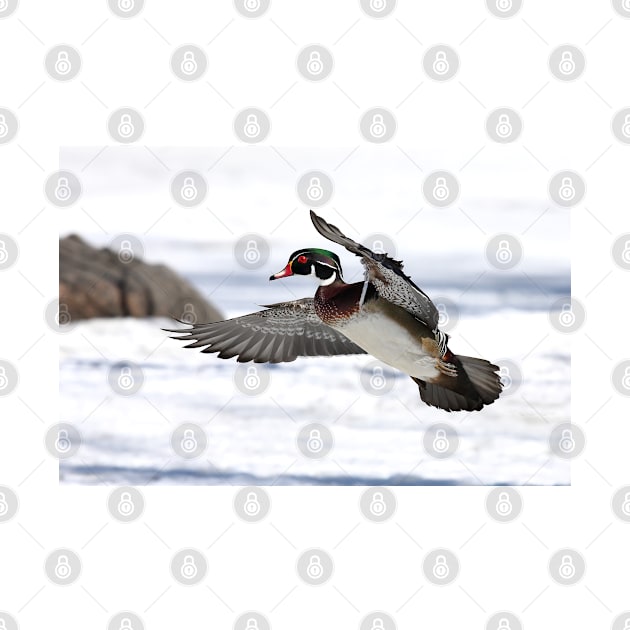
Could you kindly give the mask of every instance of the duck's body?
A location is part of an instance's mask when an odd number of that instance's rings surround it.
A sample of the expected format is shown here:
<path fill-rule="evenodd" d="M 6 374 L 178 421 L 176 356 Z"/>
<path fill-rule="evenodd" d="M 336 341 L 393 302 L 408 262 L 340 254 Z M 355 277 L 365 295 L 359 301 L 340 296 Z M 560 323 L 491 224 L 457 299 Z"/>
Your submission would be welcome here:
<path fill-rule="evenodd" d="M 360 257 L 366 271 L 364 281 L 350 284 L 344 283 L 339 257 L 328 250 L 313 248 L 294 251 L 285 268 L 269 279 L 273 280 L 298 275 L 314 275 L 321 283 L 314 297 L 270 305 L 263 311 L 221 322 L 195 325 L 184 332 L 194 342 L 185 347 L 204 348 L 203 352 L 217 353 L 220 358 L 237 357 L 237 361 L 274 362 L 294 361 L 298 356 L 326 356 L 367 353 L 408 375 L 418 384 L 421 398 L 427 404 L 449 411 L 475 411 L 499 398 L 502 387 L 498 374 L 498 367 L 482 359 L 456 355 L 448 349 L 448 336 L 438 329 L 439 313 L 430 299 L 402 270 L 402 263 L 382 254 L 375 253 L 345 236 L 341 231 L 311 211 L 312 223 L 322 235 Z"/>

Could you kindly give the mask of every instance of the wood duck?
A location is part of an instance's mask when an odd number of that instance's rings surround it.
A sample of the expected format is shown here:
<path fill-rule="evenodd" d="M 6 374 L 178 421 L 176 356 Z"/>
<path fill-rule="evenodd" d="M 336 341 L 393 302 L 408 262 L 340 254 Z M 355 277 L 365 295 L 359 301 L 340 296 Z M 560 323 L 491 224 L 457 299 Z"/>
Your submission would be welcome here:
<path fill-rule="evenodd" d="M 497 400 L 502 388 L 497 366 L 483 359 L 452 354 L 448 347 L 449 336 L 438 329 L 439 312 L 428 296 L 402 271 L 403 264 L 382 253 L 376 253 L 347 237 L 335 226 L 330 224 L 311 210 L 310 215 L 314 226 L 321 235 L 360 257 L 365 270 L 363 281 L 349 284 L 344 281 L 339 256 L 325 249 L 305 248 L 292 253 L 284 269 L 269 278 L 274 280 L 295 275 L 313 275 L 320 283 L 314 297 L 267 305 L 264 310 L 225 321 L 195 325 L 185 330 L 167 330 L 183 335 L 172 338 L 192 341 L 185 348 L 203 348 L 203 353 L 216 353 L 223 359 L 237 357 L 238 362 L 274 363 L 294 361 L 298 356 L 335 356 L 367 353 L 410 376 L 418 384 L 421 400 L 427 404 L 448 411 L 475 411 Z"/>

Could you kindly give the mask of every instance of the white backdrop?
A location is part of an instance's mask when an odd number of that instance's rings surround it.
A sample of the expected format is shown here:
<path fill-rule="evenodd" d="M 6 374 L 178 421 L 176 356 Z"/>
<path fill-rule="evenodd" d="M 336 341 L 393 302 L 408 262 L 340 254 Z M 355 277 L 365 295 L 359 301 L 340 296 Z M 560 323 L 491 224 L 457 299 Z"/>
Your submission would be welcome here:
<path fill-rule="evenodd" d="M 627 265 L 613 246 L 627 231 L 629 149 L 616 114 L 628 106 L 629 13 L 622 2 L 572 3 L 568 1 L 511 3 L 510 18 L 479 1 L 439 3 L 401 1 L 374 6 L 356 1 L 303 3 L 275 0 L 257 18 L 247 17 L 230 2 L 121 2 L 29 2 L 0 2 L 0 118 L 1 228 L 8 256 L 0 258 L 3 299 L 1 357 L 8 380 L 0 395 L 0 486 L 0 609 L 6 628 L 40 628 L 43 622 L 66 628 L 246 627 L 250 617 L 261 628 L 377 627 L 368 613 L 385 611 L 400 629 L 419 626 L 497 628 L 502 617 L 511 628 L 624 627 L 627 609 L 628 517 L 620 508 L 628 483 L 628 392 L 621 380 L 629 354 L 625 332 L 629 304 Z M 262 110 L 272 123 L 263 143 L 272 147 L 378 147 L 360 134 L 360 117 L 373 107 L 385 108 L 396 120 L 396 134 L 388 141 L 428 172 L 440 168 L 456 172 L 481 160 L 500 163 L 503 149 L 539 171 L 539 198 L 555 172 L 572 169 L 585 183 L 585 194 L 571 207 L 572 293 L 586 307 L 586 321 L 573 335 L 572 421 L 585 432 L 586 448 L 574 459 L 571 488 L 520 488 L 523 512 L 510 523 L 499 523 L 485 511 L 489 488 L 394 488 L 398 509 L 385 523 L 372 523 L 360 513 L 361 488 L 268 488 L 271 510 L 260 523 L 246 523 L 232 508 L 238 488 L 142 488 L 144 512 L 128 524 L 112 518 L 107 506 L 112 487 L 58 487 L 58 461 L 45 449 L 45 432 L 58 422 L 57 335 L 45 322 L 45 308 L 57 296 L 57 221 L 66 211 L 46 197 L 43 184 L 58 168 L 61 146 L 94 146 L 94 160 L 109 145 L 108 118 L 123 106 L 137 111 L 145 123 L 138 146 L 230 146 L 244 142 L 234 132 L 234 119 L 249 106 Z M 513 108 L 523 122 L 522 135 L 507 147 L 495 142 L 485 132 L 485 119 L 498 107 Z M 301 553 L 310 548 L 324 548 L 334 560 L 334 573 L 318 588 L 301 579 L 296 567 Z M 207 574 L 192 587 L 171 576 L 171 559 L 182 548 L 197 548 L 207 559 Z M 323 81 L 307 80 L 295 62 L 301 50 L 312 42 L 326 46 L 335 64 Z M 448 81 L 435 80 L 423 67 L 423 56 L 434 44 L 446 44 L 458 53 L 459 69 Z M 436 548 L 450 549 L 461 565 L 455 581 L 439 587 L 423 571 L 423 561 Z M 171 71 L 171 58 L 182 45 L 193 43 L 207 54 L 206 74 L 184 81 Z M 567 75 L 553 67 L 557 47 L 568 43 L 577 48 Z M 566 547 L 576 574 L 564 582 L 551 558 Z M 80 53 L 80 71 L 72 49 L 67 58 L 72 68 L 56 67 L 62 43 Z M 54 571 L 63 555 L 69 555 L 69 577 Z M 383 614 L 384 629 L 394 622 Z"/>

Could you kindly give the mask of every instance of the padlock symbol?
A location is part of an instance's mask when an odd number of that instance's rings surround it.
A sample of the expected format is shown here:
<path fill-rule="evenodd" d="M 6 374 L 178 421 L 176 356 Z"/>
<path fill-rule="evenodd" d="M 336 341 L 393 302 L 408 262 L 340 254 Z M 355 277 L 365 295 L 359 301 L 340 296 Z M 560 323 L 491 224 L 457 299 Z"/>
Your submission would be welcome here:
<path fill-rule="evenodd" d="M 383 618 L 378 617 L 373 620 L 370 630 L 385 630 Z"/>
<path fill-rule="evenodd" d="M 251 391 L 255 390 L 259 388 L 261 384 L 261 380 L 256 367 L 254 366 L 248 366 L 246 372 L 244 380 L 244 385 L 247 389 Z"/>
<path fill-rule="evenodd" d="M 630 366 L 627 366 L 624 371 L 624 375 L 622 378 L 622 386 L 626 389 L 630 390 Z"/>
<path fill-rule="evenodd" d="M 513 382 L 510 374 L 508 366 L 500 366 L 499 373 L 499 377 L 502 384 L 505 391 L 510 388 Z"/>
<path fill-rule="evenodd" d="M 57 562 L 55 566 L 54 571 L 55 576 L 61 579 L 66 579 L 70 577 L 72 572 L 72 569 L 69 563 L 68 556 L 64 554 L 58 556 Z"/>
<path fill-rule="evenodd" d="M 194 311 L 193 306 L 189 301 L 185 305 L 183 313 L 181 319 L 184 322 L 188 324 L 192 324 L 196 323 L 197 319 L 196 315 Z"/>
<path fill-rule="evenodd" d="M 117 6 L 121 11 L 126 12 L 132 11 L 135 5 L 135 0 L 118 0 Z"/>
<path fill-rule="evenodd" d="M 571 177 L 564 177 L 561 181 L 561 185 L 559 189 L 559 195 L 562 200 L 567 201 L 571 201 L 575 197 L 576 191 Z"/>
<path fill-rule="evenodd" d="M 255 492 L 248 492 L 244 506 L 245 513 L 249 516 L 255 516 L 259 514 L 261 509 L 261 505 Z"/>
<path fill-rule="evenodd" d="M 0 239 L 0 264 L 4 264 L 8 259 L 9 255 L 7 250 L 5 241 Z"/>
<path fill-rule="evenodd" d="M 625 619 L 623 630 L 630 630 L 630 617 Z M 629 7 L 628 5 L 627 10 L 630 11 L 630 6 Z M 630 1 L 626 3 L 629 5 L 630 5 Z"/>
<path fill-rule="evenodd" d="M 187 453 L 192 453 L 198 449 L 198 443 L 193 430 L 191 429 L 185 429 L 181 440 L 180 445 L 183 451 Z"/>
<path fill-rule="evenodd" d="M 4 12 L 8 7 L 8 0 L 0 0 L 0 12 Z M 0 624 L 0 630 L 3 630 L 2 626 Z M 4 620 L 0 620 L 0 622 L 4 623 Z"/>
<path fill-rule="evenodd" d="M 626 114 L 624 118 L 624 121 L 621 127 L 621 132 L 624 137 L 629 138 L 630 138 L 630 114 Z"/>
<path fill-rule="evenodd" d="M 440 453 L 444 453 L 449 450 L 450 444 L 444 429 L 437 429 L 434 438 L 432 445 L 435 452 Z"/>
<path fill-rule="evenodd" d="M 56 73 L 63 76 L 67 75 L 72 69 L 72 66 L 70 61 L 69 56 L 67 51 L 59 51 L 57 57 L 54 67 Z"/>
<path fill-rule="evenodd" d="M 383 368 L 380 366 L 374 366 L 372 370 L 372 374 L 370 378 L 370 384 L 371 388 L 375 390 L 379 390 L 383 389 L 386 385 L 386 380 L 384 374 Z"/>
<path fill-rule="evenodd" d="M 443 555 L 438 555 L 436 557 L 432 572 L 435 577 L 441 580 L 447 578 L 450 572 L 450 569 L 446 561 L 446 557 Z"/>
<path fill-rule="evenodd" d="M 373 249 L 374 253 L 379 253 L 381 254 L 385 253 L 384 244 L 382 240 L 378 239 L 377 239 L 373 241 L 372 251 Z"/>
<path fill-rule="evenodd" d="M 254 264 L 258 263 L 261 257 L 257 242 L 254 240 L 248 240 L 246 246 L 244 253 L 244 259 L 246 263 L 250 264 Z"/>
<path fill-rule="evenodd" d="M 307 448 L 310 452 L 314 453 L 318 453 L 322 450 L 324 445 L 323 441 L 321 437 L 321 432 L 317 429 L 313 429 L 309 432 L 309 436 L 307 440 Z"/>
<path fill-rule="evenodd" d="M 559 573 L 562 578 L 567 580 L 573 578 L 576 573 L 576 568 L 570 555 L 563 555 L 561 561 L 559 569 Z"/>
<path fill-rule="evenodd" d="M 502 264 L 507 264 L 511 262 L 513 258 L 513 254 L 510 248 L 510 243 L 506 240 L 499 241 L 497 250 L 495 256 L 497 261 Z"/>
<path fill-rule="evenodd" d="M 622 0 L 622 8 L 626 11 L 630 12 L 630 0 Z"/>
<path fill-rule="evenodd" d="M 198 195 L 198 191 L 193 177 L 185 177 L 180 192 L 182 199 L 190 202 L 194 200 Z"/>
<path fill-rule="evenodd" d="M 193 556 L 187 554 L 184 558 L 180 571 L 181 575 L 185 578 L 189 580 L 194 579 L 198 573 L 198 569 L 194 560 Z"/>
<path fill-rule="evenodd" d="M 119 630 L 134 630 L 131 619 L 127 617 L 123 617 L 125 618 L 121 619 L 121 623 L 119 627 Z"/>
<path fill-rule="evenodd" d="M 117 130 L 119 136 L 126 139 L 132 137 L 135 131 L 135 128 L 132 122 L 130 114 L 122 114 L 118 126 Z"/>
<path fill-rule="evenodd" d="M 497 135 L 501 138 L 507 138 L 512 135 L 513 129 L 508 113 L 499 115 L 497 126 L 495 130 Z"/>
<path fill-rule="evenodd" d="M 387 507 L 385 502 L 384 497 L 382 492 L 374 492 L 369 506 L 369 510 L 373 515 L 378 516 L 383 515 L 386 511 Z"/>
<path fill-rule="evenodd" d="M 310 180 L 309 185 L 306 192 L 308 198 L 313 201 L 317 201 L 321 199 L 324 195 L 324 191 L 319 177 L 312 177 Z"/>
<path fill-rule="evenodd" d="M 185 75 L 190 76 L 196 73 L 198 68 L 198 65 L 193 51 L 185 51 L 183 57 L 180 68 Z"/>
<path fill-rule="evenodd" d="M 57 452 L 62 454 L 66 453 L 70 450 L 72 446 L 68 431 L 65 429 L 59 429 L 55 442 L 54 447 Z"/>
<path fill-rule="evenodd" d="M 571 75 L 576 69 L 576 65 L 571 51 L 563 51 L 561 57 L 559 65 L 559 69 L 562 74 L 566 76 Z"/>
<path fill-rule="evenodd" d="M 621 510 L 626 516 L 630 516 L 630 492 L 626 492 L 624 496 L 624 500 L 621 506 Z"/>
<path fill-rule="evenodd" d="M 249 618 L 247 621 L 245 630 L 259 630 L 259 626 L 257 620 L 253 618 Z"/>
<path fill-rule="evenodd" d="M 376 12 L 380 12 L 384 10 L 387 6 L 387 0 L 370 0 L 369 4 L 369 8 L 373 11 Z"/>
<path fill-rule="evenodd" d="M 63 202 L 68 200 L 71 196 L 72 192 L 70 187 L 68 178 L 63 176 L 58 178 L 55 190 L 54 195 L 58 200 Z"/>
<path fill-rule="evenodd" d="M 433 62 L 432 67 L 434 73 L 440 76 L 445 75 L 450 70 L 450 65 L 447 59 L 445 51 L 437 51 Z"/>
<path fill-rule="evenodd" d="M 496 6 L 499 11 L 503 12 L 507 12 L 511 10 L 513 5 L 513 4 L 512 0 L 496 0 Z"/>
<path fill-rule="evenodd" d="M 252 12 L 258 11 L 260 8 L 261 4 L 260 0 L 245 0 L 244 5 L 244 7 L 247 11 Z"/>
<path fill-rule="evenodd" d="M 576 316 L 572 309 L 572 304 L 563 304 L 559 317 L 559 322 L 563 327 L 568 328 L 574 325 L 576 321 Z"/>
<path fill-rule="evenodd" d="M 135 506 L 132 500 L 130 492 L 126 492 L 121 493 L 117 509 L 120 514 L 124 516 L 129 516 L 135 511 Z"/>
<path fill-rule="evenodd" d="M 4 366 L 0 366 L 0 390 L 1 390 L 5 389 L 8 385 L 9 384 L 7 375 L 6 374 L 6 370 Z"/>
<path fill-rule="evenodd" d="M 4 492 L 0 492 L 0 516 L 3 516 L 7 514 L 9 509 L 8 503 L 7 503 L 5 494 Z"/>
<path fill-rule="evenodd" d="M 506 618 L 502 618 L 498 620 L 497 630 L 511 630 L 511 626 L 508 619 Z"/>
<path fill-rule="evenodd" d="M 508 492 L 500 492 L 496 505 L 496 509 L 497 513 L 501 516 L 507 516 L 511 514 L 513 507 Z"/>
<path fill-rule="evenodd" d="M 117 381 L 119 388 L 125 391 L 129 391 L 133 388 L 135 384 L 135 380 L 130 366 L 123 366 L 120 371 Z"/>
<path fill-rule="evenodd" d="M 259 136 L 261 132 L 261 128 L 256 113 L 247 115 L 245 124 L 243 130 L 245 135 L 250 138 L 255 138 Z"/>
<path fill-rule="evenodd" d="M 449 321 L 449 316 L 443 303 L 437 303 L 436 307 L 438 311 L 438 326 L 442 327 L 447 325 Z"/>
<path fill-rule="evenodd" d="M 572 453 L 576 445 L 572 433 L 571 429 L 563 429 L 561 435 L 559 446 L 560 450 L 566 454 Z"/>
<path fill-rule="evenodd" d="M 307 64 L 307 68 L 308 72 L 312 75 L 319 75 L 323 70 L 323 63 L 321 59 L 321 54 L 317 51 L 311 51 Z"/>
<path fill-rule="evenodd" d="M 374 138 L 382 138 L 387 133 L 387 128 L 385 124 L 383 114 L 374 114 L 369 128 L 370 135 Z"/>
<path fill-rule="evenodd" d="M 8 130 L 9 132 L 8 126 L 6 123 L 6 119 L 4 115 L 0 115 L 0 139 L 1 139 L 8 135 Z"/>
<path fill-rule="evenodd" d="M 120 244 L 118 256 L 120 262 L 125 263 L 130 263 L 134 258 L 134 254 L 130 240 L 122 240 Z"/>
<path fill-rule="evenodd" d="M 622 252 L 621 257 L 624 262 L 628 264 L 630 264 L 630 240 L 627 240 L 624 245 L 624 248 Z"/>
<path fill-rule="evenodd" d="M 315 554 L 310 557 L 309 562 L 307 568 L 307 575 L 313 579 L 318 579 L 322 577 L 324 570 L 321 561 L 321 559 Z"/>
<path fill-rule="evenodd" d="M 434 199 L 439 201 L 443 201 L 447 199 L 449 195 L 449 190 L 446 183 L 446 178 L 442 177 L 437 177 L 435 181 L 434 187 L 432 192 Z"/>
<path fill-rule="evenodd" d="M 57 326 L 69 325 L 71 322 L 71 316 L 68 307 L 65 303 L 60 303 L 59 306 L 58 311 L 56 315 L 56 322 Z"/>

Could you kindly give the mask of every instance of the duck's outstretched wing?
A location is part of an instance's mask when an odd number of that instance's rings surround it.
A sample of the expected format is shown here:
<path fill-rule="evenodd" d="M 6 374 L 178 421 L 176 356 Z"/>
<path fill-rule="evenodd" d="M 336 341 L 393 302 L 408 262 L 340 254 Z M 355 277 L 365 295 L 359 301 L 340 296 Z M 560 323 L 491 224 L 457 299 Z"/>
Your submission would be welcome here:
<path fill-rule="evenodd" d="M 372 283 L 379 295 L 390 302 L 405 309 L 432 330 L 438 332 L 439 312 L 428 296 L 402 271 L 403 265 L 401 261 L 395 260 L 384 253 L 376 253 L 346 236 L 335 226 L 327 222 L 311 210 L 310 215 L 313 223 L 318 232 L 327 239 L 343 246 L 349 251 L 361 257 L 361 261 L 366 270 L 366 280 Z"/>
<path fill-rule="evenodd" d="M 265 310 L 223 321 L 203 324 L 193 324 L 191 328 L 178 330 L 164 329 L 182 335 L 172 338 L 191 342 L 185 348 L 203 348 L 204 353 L 218 353 L 219 358 L 228 359 L 236 356 L 238 362 L 274 363 L 294 361 L 298 356 L 329 356 L 359 354 L 365 354 L 365 351 L 339 332 L 322 322 L 315 312 L 313 298 L 306 298 L 294 301 L 265 305 Z"/>

